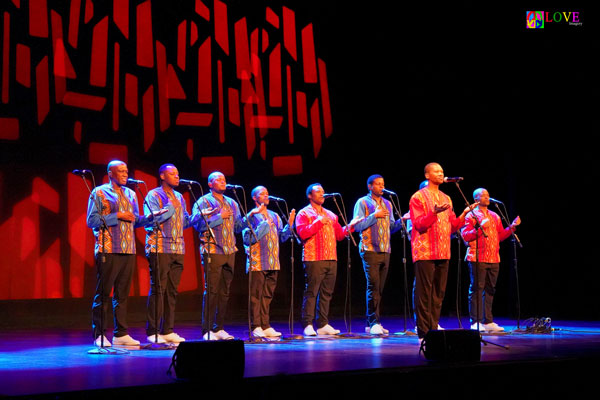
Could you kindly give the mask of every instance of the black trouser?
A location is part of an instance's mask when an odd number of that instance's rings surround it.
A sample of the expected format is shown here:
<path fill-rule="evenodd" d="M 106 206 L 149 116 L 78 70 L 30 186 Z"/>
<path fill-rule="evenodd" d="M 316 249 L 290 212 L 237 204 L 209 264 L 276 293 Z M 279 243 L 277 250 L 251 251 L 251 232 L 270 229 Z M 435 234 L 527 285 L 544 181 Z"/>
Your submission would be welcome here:
<path fill-rule="evenodd" d="M 224 321 L 225 316 L 230 293 L 230 285 L 234 275 L 235 253 L 226 255 L 222 254 L 217 254 L 203 255 L 203 265 L 207 273 L 205 273 L 206 278 L 203 302 L 203 311 L 202 318 L 203 328 L 203 333 L 210 331 L 216 332 L 223 329 Z M 210 263 L 206 262 L 210 256 Z"/>
<path fill-rule="evenodd" d="M 317 323 L 318 329 L 328 324 L 328 317 L 331 300 L 335 285 L 337 270 L 337 261 L 333 260 L 325 261 L 304 261 L 305 283 L 305 288 L 303 297 L 302 314 L 302 322 L 304 327 L 312 324 L 315 317 L 315 308 L 318 302 L 317 312 L 318 314 Z"/>
<path fill-rule="evenodd" d="M 493 322 L 492 306 L 495 292 L 495 288 L 499 272 L 499 263 L 483 263 L 469 262 L 470 273 L 471 277 L 471 282 L 469 294 L 469 307 L 471 323 L 482 322 L 486 324 Z M 484 307 L 482 303 L 482 296 L 484 300 Z"/>
<path fill-rule="evenodd" d="M 112 303 L 114 322 L 114 337 L 120 337 L 128 334 L 127 313 L 127 303 L 136 262 L 136 258 L 135 254 L 116 254 L 110 253 L 104 255 L 106 259 L 104 263 L 101 262 L 102 255 L 101 253 L 96 256 L 97 272 L 97 285 L 92 307 L 92 326 L 95 338 L 102 334 L 106 331 L 108 316 L 108 310 L 111 303 L 111 291 L 114 288 Z M 104 322 L 101 324 L 102 317 Z"/>
<path fill-rule="evenodd" d="M 361 254 L 366 280 L 366 315 L 368 327 L 380 323 L 380 307 L 382 295 L 389 267 L 390 253 L 366 251 Z"/>
<path fill-rule="evenodd" d="M 173 332 L 175 316 L 175 309 L 178 292 L 178 288 L 183 270 L 184 254 L 151 253 L 148 257 L 150 272 L 150 282 L 151 284 L 147 304 L 147 315 L 146 334 L 149 336 L 156 334 L 157 324 L 154 316 L 158 313 L 158 333 L 165 335 Z M 158 293 L 158 310 L 156 310 L 156 294 Z M 158 271 L 158 282 L 155 282 L 155 276 Z M 156 267 L 156 258 L 158 255 L 158 269 Z"/>
<path fill-rule="evenodd" d="M 417 333 L 420 338 L 424 337 L 427 332 L 432 329 L 437 329 L 439 322 L 442 304 L 445 295 L 445 291 L 447 280 L 449 260 L 423 260 L 415 262 L 415 275 L 416 279 L 415 296 L 415 306 L 417 318 Z"/>
<path fill-rule="evenodd" d="M 278 274 L 279 271 L 275 270 L 269 271 L 251 271 L 249 275 L 250 283 L 250 290 L 251 312 L 252 321 L 251 322 L 252 329 L 259 327 L 266 329 L 270 328 L 270 306 L 274 293 L 277 284 Z"/>

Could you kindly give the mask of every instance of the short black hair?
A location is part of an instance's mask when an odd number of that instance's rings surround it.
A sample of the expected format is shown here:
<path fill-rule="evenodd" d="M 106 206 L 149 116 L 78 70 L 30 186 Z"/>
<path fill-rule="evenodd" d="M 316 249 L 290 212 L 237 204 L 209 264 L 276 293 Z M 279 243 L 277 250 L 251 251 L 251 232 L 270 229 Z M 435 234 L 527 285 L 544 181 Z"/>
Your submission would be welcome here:
<path fill-rule="evenodd" d="M 371 185 L 376 179 L 381 178 L 383 179 L 383 176 L 378 174 L 374 174 L 374 175 L 369 176 L 367 180 L 367 185 Z"/>
<path fill-rule="evenodd" d="M 323 186 L 319 183 L 313 183 L 309 185 L 306 190 L 306 196 L 308 197 L 312 192 L 314 188 L 314 187 L 319 186 Z"/>

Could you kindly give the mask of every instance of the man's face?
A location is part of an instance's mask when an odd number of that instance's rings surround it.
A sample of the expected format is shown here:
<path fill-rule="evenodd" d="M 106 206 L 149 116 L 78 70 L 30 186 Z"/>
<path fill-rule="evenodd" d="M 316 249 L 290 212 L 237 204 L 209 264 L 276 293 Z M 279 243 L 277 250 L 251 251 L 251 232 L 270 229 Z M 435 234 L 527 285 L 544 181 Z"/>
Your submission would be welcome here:
<path fill-rule="evenodd" d="M 179 174 L 177 168 L 173 166 L 168 166 L 160 175 L 160 177 L 163 181 L 165 183 L 172 188 L 179 186 Z"/>
<path fill-rule="evenodd" d="M 119 163 L 121 164 L 112 165 L 108 171 L 108 175 L 111 181 L 120 186 L 123 186 L 127 184 L 128 176 L 128 169 L 126 163 Z"/>
<path fill-rule="evenodd" d="M 224 175 L 220 173 L 215 173 L 212 177 L 208 184 L 209 188 L 214 191 L 218 193 L 223 194 L 226 190 L 226 179 Z"/>
<path fill-rule="evenodd" d="M 311 193 L 310 193 L 308 197 L 310 201 L 318 205 L 322 205 L 324 202 L 325 198 L 323 197 L 324 193 L 324 189 L 320 186 L 314 186 Z"/>
<path fill-rule="evenodd" d="M 480 206 L 487 207 L 489 206 L 490 202 L 489 198 L 490 198 L 489 194 L 487 190 L 483 189 L 483 190 L 477 192 L 475 196 L 475 201 L 477 201 L 478 202 Z"/>
<path fill-rule="evenodd" d="M 253 198 L 254 200 L 258 205 L 263 204 L 266 206 L 270 205 L 269 204 L 269 194 L 267 189 L 263 187 Z"/>
<path fill-rule="evenodd" d="M 444 172 L 440 164 L 434 164 L 429 167 L 427 172 L 425 174 L 426 179 L 431 183 L 438 185 L 442 184 L 444 181 Z"/>
<path fill-rule="evenodd" d="M 384 179 L 382 178 L 377 178 L 372 182 L 373 183 L 368 185 L 368 188 L 370 192 L 374 195 L 378 196 L 382 196 L 383 195 L 383 191 L 385 188 Z"/>

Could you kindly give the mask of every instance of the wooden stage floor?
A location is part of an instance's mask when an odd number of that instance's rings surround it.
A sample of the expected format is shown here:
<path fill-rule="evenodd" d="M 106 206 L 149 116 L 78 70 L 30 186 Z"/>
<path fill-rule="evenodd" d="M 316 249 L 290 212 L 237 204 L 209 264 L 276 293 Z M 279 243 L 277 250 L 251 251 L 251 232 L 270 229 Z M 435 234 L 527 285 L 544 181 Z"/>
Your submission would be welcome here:
<path fill-rule="evenodd" d="M 384 321 L 391 334 L 385 337 L 372 337 L 365 334 L 363 320 L 353 320 L 352 328 L 357 338 L 342 338 L 320 337 L 309 339 L 244 344 L 245 364 L 244 381 L 259 383 L 275 377 L 304 377 L 293 382 L 300 387 L 311 380 L 307 377 L 345 375 L 351 384 L 354 378 L 376 373 L 395 373 L 387 382 L 419 376 L 451 371 L 458 377 L 460 368 L 468 368 L 509 365 L 513 372 L 519 365 L 522 385 L 527 383 L 523 375 L 543 365 L 536 385 L 562 387 L 555 379 L 565 379 L 565 386 L 573 379 L 585 380 L 579 374 L 587 369 L 588 363 L 598 369 L 596 362 L 600 357 L 600 322 L 568 321 L 552 321 L 552 333 L 525 333 L 516 331 L 516 321 L 500 320 L 507 330 L 504 334 L 482 337 L 492 343 L 481 346 L 481 361 L 468 364 L 447 364 L 428 361 L 419 351 L 419 339 L 415 336 L 394 333 L 403 331 L 404 323 L 403 318 L 388 318 Z M 93 397 L 92 393 L 100 393 L 104 390 L 137 390 L 150 387 L 176 388 L 179 383 L 167 374 L 175 350 L 129 349 L 126 354 L 88 355 L 88 350 L 93 349 L 90 330 L 67 330 L 13 329 L 0 333 L 0 396 L 28 396 L 32 398 L 53 394 L 47 398 L 75 397 Z M 177 332 L 188 340 L 198 340 L 201 334 L 199 326 L 192 324 L 179 325 Z M 247 324 L 240 322 L 226 327 L 236 338 L 248 339 Z M 132 336 L 139 339 L 145 339 L 143 326 L 135 326 L 129 330 Z M 457 320 L 448 318 L 441 321 L 445 328 L 458 329 Z M 458 388 L 469 388 L 468 377 L 454 385 Z M 279 330 L 287 333 L 287 322 L 272 324 Z M 548 366 L 557 362 L 563 362 L 548 376 Z M 334 321 L 333 325 L 344 331 L 344 321 Z M 210 359 L 201 359 L 197 361 L 210 366 Z M 510 373 L 503 369 L 502 375 L 510 380 Z M 299 333 L 302 329 L 296 324 L 294 330 Z M 418 378 L 426 383 L 428 378 Z M 526 326 L 522 320 L 521 329 Z"/>

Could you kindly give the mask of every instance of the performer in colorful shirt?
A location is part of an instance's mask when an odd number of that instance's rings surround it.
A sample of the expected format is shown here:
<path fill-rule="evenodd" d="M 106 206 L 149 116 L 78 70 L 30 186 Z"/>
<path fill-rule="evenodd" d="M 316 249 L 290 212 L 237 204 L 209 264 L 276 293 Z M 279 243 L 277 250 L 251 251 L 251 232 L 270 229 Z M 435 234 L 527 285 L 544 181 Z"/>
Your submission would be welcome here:
<path fill-rule="evenodd" d="M 183 269 L 185 246 L 183 230 L 195 224 L 188 213 L 185 200 L 181 194 L 173 189 L 179 186 L 179 171 L 173 164 L 164 164 L 159 168 L 160 186 L 152 190 L 147 194 L 144 205 L 145 212 L 166 208 L 167 212 L 155 219 L 154 223 L 146 225 L 146 241 L 145 252 L 149 262 L 151 283 L 147 306 L 147 323 L 146 328 L 147 340 L 153 343 L 179 343 L 186 340 L 174 332 L 175 309 L 179 285 Z M 159 292 L 158 310 L 156 310 L 156 297 Z M 210 214 L 211 209 L 206 209 L 204 214 Z M 156 313 L 159 317 L 158 326 L 155 317 Z M 155 278 L 157 270 L 159 275 L 156 283 Z M 200 214 L 196 214 L 196 218 L 201 218 Z M 158 339 L 156 335 L 157 328 L 159 332 Z M 155 231 L 155 224 L 160 228 Z"/>
<path fill-rule="evenodd" d="M 296 230 L 303 243 L 303 257 L 305 276 L 305 289 L 303 297 L 302 318 L 305 336 L 328 335 L 334 335 L 340 332 L 329 324 L 328 316 L 330 303 L 335 285 L 337 270 L 337 256 L 336 241 L 342 240 L 352 232 L 357 220 L 353 220 L 342 229 L 335 214 L 321 206 L 325 200 L 323 187 L 318 182 L 308 186 L 306 194 L 310 204 L 298 212 L 296 220 Z M 319 300 L 317 321 L 318 327 L 316 333 L 313 326 L 317 295 Z"/>
<path fill-rule="evenodd" d="M 438 188 L 444 181 L 444 171 L 439 163 L 428 163 L 425 168 L 425 177 L 428 181 L 428 185 L 411 196 L 409 207 L 412 225 L 411 238 L 412 256 L 415 269 L 416 286 L 415 291 L 415 306 L 417 317 L 417 331 L 419 338 L 423 338 L 430 329 L 434 329 L 438 326 L 441 308 L 445 293 L 450 255 L 450 244 L 451 234 L 457 230 L 463 225 L 465 216 L 469 210 L 468 206 L 457 219 L 452 207 L 451 199 Z"/>
<path fill-rule="evenodd" d="M 96 346 L 106 347 L 111 345 L 105 336 L 106 319 L 102 324 L 101 319 L 106 315 L 111 301 L 111 291 L 115 289 L 112 299 L 114 323 L 114 336 L 111 344 L 117 345 L 134 346 L 141 344 L 128 334 L 127 313 L 127 303 L 136 262 L 136 251 L 134 229 L 145 225 L 155 217 L 165 213 L 167 209 L 161 209 L 140 218 L 136 193 L 125 186 L 128 180 L 128 167 L 123 161 L 113 160 L 108 165 L 107 169 L 110 182 L 102 185 L 93 190 L 88 203 L 87 224 L 92 229 L 96 240 L 95 249 L 97 268 L 97 284 L 92 309 L 92 324 Z"/>
<path fill-rule="evenodd" d="M 277 283 L 278 273 L 280 269 L 279 252 L 279 241 L 284 242 L 290 238 L 291 234 L 290 225 L 293 226 L 295 215 L 294 208 L 288 218 L 289 224 L 284 227 L 278 214 L 267 209 L 269 202 L 269 192 L 264 186 L 258 186 L 252 190 L 251 196 L 257 206 L 249 212 L 247 218 L 252 227 L 252 231 L 248 226 L 244 229 L 242 234 L 247 255 L 247 263 L 246 270 L 250 275 L 251 328 L 254 337 L 278 337 L 282 334 L 270 326 L 270 306 Z"/>
<path fill-rule="evenodd" d="M 367 332 L 374 335 L 386 334 L 390 332 L 381 325 L 380 314 L 381 299 L 389 267 L 391 247 L 390 240 L 390 235 L 402 228 L 402 220 L 395 220 L 391 203 L 382 197 L 385 184 L 382 175 L 372 175 L 367 180 L 367 186 L 369 194 L 359 199 L 356 203 L 354 209 L 354 217 L 363 219 L 354 226 L 355 231 L 360 232 L 361 239 L 359 247 L 366 279 L 366 302 Z"/>
<path fill-rule="evenodd" d="M 469 295 L 469 307 L 471 322 L 471 329 L 477 329 L 488 332 L 501 332 L 505 329 L 493 321 L 492 307 L 499 270 L 500 257 L 499 252 L 499 243 L 509 237 L 521 222 L 520 217 L 516 217 L 509 227 L 503 228 L 500 216 L 488 209 L 490 198 L 488 191 L 483 188 L 478 188 L 473 192 L 473 197 L 478 206 L 467 214 L 464 227 L 462 229 L 462 235 L 468 247 L 466 257 L 470 270 L 471 281 Z"/>
<path fill-rule="evenodd" d="M 227 188 L 226 179 L 222 173 L 217 171 L 210 174 L 208 178 L 210 193 L 202 197 L 193 206 L 192 219 L 196 222 L 194 226 L 199 233 L 201 242 L 200 249 L 207 279 L 206 278 L 203 303 L 203 329 L 204 339 L 217 340 L 229 340 L 234 338 L 223 329 L 225 315 L 229 298 L 230 286 L 234 273 L 235 255 L 237 251 L 235 233 L 241 233 L 244 225 L 240 213 L 238 204 L 232 199 L 224 195 Z M 207 218 L 208 227 L 203 217 L 197 217 L 201 210 L 211 208 L 215 210 L 214 214 Z"/>

